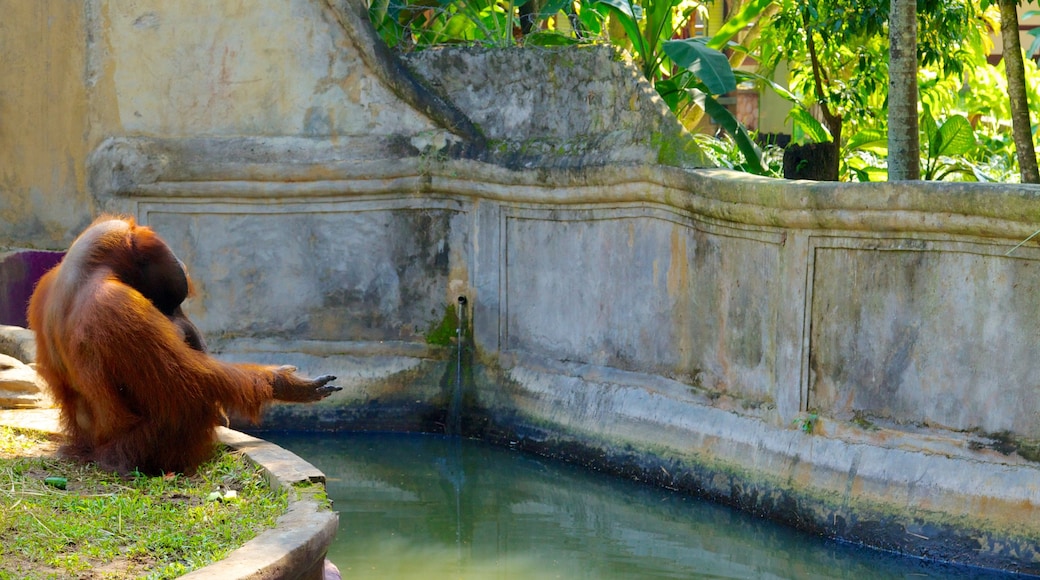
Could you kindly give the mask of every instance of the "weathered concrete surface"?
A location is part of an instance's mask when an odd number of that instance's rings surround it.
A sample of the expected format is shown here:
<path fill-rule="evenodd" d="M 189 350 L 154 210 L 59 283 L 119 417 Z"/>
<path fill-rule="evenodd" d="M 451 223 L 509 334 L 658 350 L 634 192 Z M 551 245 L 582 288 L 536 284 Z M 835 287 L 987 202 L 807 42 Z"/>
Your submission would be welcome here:
<path fill-rule="evenodd" d="M 1040 573 L 1040 463 L 1035 362 L 1040 356 L 1034 292 L 1040 287 L 1040 250 L 1035 241 L 1004 255 L 1040 225 L 1040 191 L 1034 186 L 930 183 L 838 184 L 788 182 L 696 167 L 699 157 L 633 70 L 601 49 L 566 51 L 437 51 L 408 58 L 414 76 L 375 45 L 358 1 L 133 3 L 93 0 L 82 13 L 87 104 L 83 130 L 70 136 L 77 179 L 90 191 L 90 203 L 23 204 L 3 216 L 17 225 L 10 238 L 23 246 L 60 247 L 53 224 L 85 223 L 96 210 L 125 212 L 158 229 L 187 264 L 199 290 L 187 310 L 223 357 L 295 364 L 305 372 L 338 374 L 347 388 L 306 413 L 275 407 L 272 424 L 326 428 L 449 429 L 447 410 L 461 399 L 464 431 L 702 494 L 824 534 L 927 557 Z"/>
<path fill-rule="evenodd" d="M 426 117 L 439 111 L 428 106 L 424 115 L 390 90 L 369 63 L 378 63 L 342 24 L 348 4 L 321 0 L 263 0 L 187 1 L 174 4 L 153 0 L 132 3 L 92 0 L 70 7 L 67 2 L 45 0 L 38 2 L 3 2 L 5 27 L 0 42 L 5 57 L 0 66 L 3 90 L 0 114 L 6 121 L 0 139 L 0 160 L 7 170 L 0 186 L 0 217 L 8 224 L 0 230 L 0 245 L 60 248 L 68 244 L 98 210 L 87 183 L 87 156 L 105 139 L 119 135 L 184 137 L 191 136 L 286 135 L 332 139 L 357 135 L 406 135 L 443 133 Z"/>
<path fill-rule="evenodd" d="M 32 331 L 20 326 L 0 325 L 0 353 L 9 356 L 26 363 L 31 363 L 35 361 L 35 337 Z"/>
<path fill-rule="evenodd" d="M 1030 250 L 1006 258 L 1004 246 L 937 244 L 928 240 L 821 241 L 812 243 L 815 253 L 811 308 L 810 405 L 834 417 L 858 412 L 874 417 L 946 428 L 956 431 L 1011 432 L 1035 440 L 1040 439 L 1040 399 L 1035 391 L 1040 382 L 1040 369 L 1034 364 L 1040 316 L 1036 301 L 1040 293 L 1040 266 Z"/>
<path fill-rule="evenodd" d="M 0 409 L 5 408 L 10 409 L 17 408 L 50 407 L 52 402 L 46 390 L 45 384 L 38 376 L 34 368 L 15 358 L 4 354 L 0 354 Z"/>
<path fill-rule="evenodd" d="M 642 82 L 638 69 L 621 59 L 617 52 L 608 46 L 589 46 L 571 50 L 447 48 L 424 50 L 407 56 L 405 61 L 436 91 L 443 94 L 481 128 L 490 146 L 489 156 L 510 167 L 581 167 L 615 164 L 647 163 L 699 168 L 707 165 L 706 159 L 650 85 Z"/>
<path fill-rule="evenodd" d="M 466 229 L 457 223 L 465 217 L 464 207 L 457 202 L 411 204 L 404 200 L 395 206 L 329 204 L 324 212 L 315 212 L 303 203 L 296 212 L 261 215 L 198 213 L 194 215 L 154 212 L 148 220 L 166 239 L 180 258 L 205 272 L 226 272 L 224 276 L 198 278 L 196 290 L 213 301 L 193 302 L 193 314 L 198 317 L 203 333 L 229 336 L 266 336 L 309 340 L 412 341 L 423 336 L 442 318 L 447 289 L 453 276 L 465 276 Z M 200 247 L 191 232 L 204 232 L 223 230 L 222 237 Z M 343 248 L 365 246 L 365 253 L 344 257 Z M 219 305 L 214 311 L 202 311 L 207 304 Z M 191 230 L 181 227 L 187 217 L 192 223 Z M 375 311 L 368 307 L 374 303 L 379 305 Z"/>
<path fill-rule="evenodd" d="M 1003 255 L 1031 232 L 1038 205 L 1035 188 L 976 185 L 827 187 L 754 178 L 723 171 L 640 166 L 517 170 L 448 153 L 436 160 L 415 152 L 394 162 L 342 162 L 328 150 L 311 164 L 295 161 L 292 181 L 274 180 L 272 168 L 248 163 L 253 141 L 239 140 L 218 159 L 194 166 L 175 155 L 176 145 L 126 141 L 147 163 L 163 150 L 165 168 L 140 186 L 114 189 L 107 202 L 156 225 L 188 263 L 201 288 L 188 309 L 228 358 L 294 363 L 307 372 L 346 376 L 346 388 L 309 412 L 279 408 L 271 414 L 272 425 L 447 430 L 444 406 L 459 383 L 464 406 L 463 431 L 704 495 L 826 535 L 926 557 L 1040 574 L 1035 404 L 1032 395 L 1038 329 L 1029 289 L 1036 287 L 1038 249 L 1032 243 Z M 453 310 L 459 296 L 466 299 L 462 373 L 457 373 Z M 184 172 L 200 177 L 188 185 L 177 179 Z M 799 427 L 812 420 L 811 436 Z"/>
<path fill-rule="evenodd" d="M 99 92 L 110 91 L 113 118 L 104 119 L 126 134 L 178 136 L 217 135 L 300 135 L 325 137 L 410 132 L 431 128 L 429 122 L 399 102 L 366 68 L 331 9 L 324 2 L 236 0 L 216 3 L 200 0 L 172 4 L 156 1 L 134 2 L 99 2 L 90 30 L 98 34 L 91 54 Z"/>
<path fill-rule="evenodd" d="M 894 551 L 1037 575 L 1038 541 L 1033 507 L 1040 501 L 1035 463 L 993 451 L 975 449 L 970 438 L 957 438 L 934 432 L 910 433 L 900 429 L 864 429 L 821 418 L 810 435 L 798 429 L 778 429 L 762 419 L 709 404 L 684 392 L 683 385 L 661 381 L 637 386 L 626 374 L 574 365 L 567 369 L 533 360 L 517 360 L 505 377 L 494 377 L 500 390 L 474 388 L 482 410 L 467 420 L 469 433 L 524 449 L 581 463 L 587 466 L 706 497 L 782 521 L 811 532 Z"/>
<path fill-rule="evenodd" d="M 273 444 L 229 429 L 218 428 L 218 437 L 221 442 L 242 451 L 253 461 L 265 469 L 270 484 L 288 490 L 290 502 L 287 512 L 277 520 L 275 527 L 260 534 L 222 560 L 187 574 L 183 578 L 200 580 L 204 579 L 277 580 L 289 578 L 304 580 L 322 580 L 324 576 L 325 556 L 334 538 L 338 525 L 338 514 L 330 510 L 324 502 L 298 490 L 300 484 L 325 482 L 325 476 L 312 465 L 292 453 Z"/>
<path fill-rule="evenodd" d="M 0 186 L 0 247 L 7 245 L 58 248 L 71 242 L 71 234 L 89 223 L 92 201 L 86 186 L 86 160 L 92 144 L 87 138 L 90 94 L 84 74 L 87 51 L 86 15 L 90 2 L 71 3 L 59 0 L 32 1 L 4 0 L 0 4 L 4 16 L 0 38 L 0 114 L 3 124 L 0 134 L 0 167 L 4 168 Z"/>
<path fill-rule="evenodd" d="M 310 376 L 333 374 L 338 377 L 334 383 L 344 389 L 324 399 L 306 406 L 295 404 L 273 404 L 266 411 L 259 425 L 240 425 L 251 429 L 288 430 L 329 430 L 417 431 L 444 432 L 452 386 L 445 383 L 451 352 L 447 347 L 392 341 L 375 342 L 351 341 L 302 341 L 240 338 L 227 340 L 219 339 L 208 343 L 224 360 L 265 364 L 291 364 Z"/>
<path fill-rule="evenodd" d="M 230 429 L 218 428 L 218 439 L 224 444 L 239 450 L 264 469 L 269 484 L 277 488 L 287 489 L 289 494 L 289 506 L 286 514 L 278 518 L 275 527 L 262 533 L 220 561 L 187 574 L 182 578 L 225 580 L 280 580 L 285 579 L 322 580 L 326 553 L 334 538 L 338 524 L 338 514 L 329 510 L 324 503 L 299 491 L 298 485 L 310 483 L 324 484 L 325 476 L 312 465 L 292 453 L 273 444 Z M 52 433 L 60 433 L 57 410 L 38 410 L 0 411 L 0 424 Z"/>

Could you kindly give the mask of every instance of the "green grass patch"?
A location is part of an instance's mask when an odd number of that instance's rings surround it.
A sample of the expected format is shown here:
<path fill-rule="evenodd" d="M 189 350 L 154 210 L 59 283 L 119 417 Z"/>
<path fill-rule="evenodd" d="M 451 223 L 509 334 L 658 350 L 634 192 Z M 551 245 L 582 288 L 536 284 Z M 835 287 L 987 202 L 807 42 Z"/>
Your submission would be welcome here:
<path fill-rule="evenodd" d="M 54 446 L 46 434 L 0 427 L 0 580 L 14 579 L 115 578 L 173 578 L 222 558 L 263 530 L 271 527 L 288 506 L 287 492 L 272 490 L 260 470 L 238 452 L 224 448 L 194 476 L 126 477 L 52 456 Z"/>

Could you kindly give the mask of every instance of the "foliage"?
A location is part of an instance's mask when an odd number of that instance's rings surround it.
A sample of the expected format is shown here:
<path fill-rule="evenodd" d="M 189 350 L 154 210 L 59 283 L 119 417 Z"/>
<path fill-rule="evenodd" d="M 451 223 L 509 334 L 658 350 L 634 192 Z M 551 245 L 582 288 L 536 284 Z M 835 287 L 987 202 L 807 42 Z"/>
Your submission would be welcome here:
<path fill-rule="evenodd" d="M 1033 39 L 1025 54 L 1031 55 L 1035 54 L 1040 48 L 1040 28 L 1033 28 L 1025 32 L 1029 35 L 1033 37 Z M 1036 10 L 1028 10 L 1021 15 L 1024 20 L 1032 19 L 1040 15 L 1040 11 Z M 983 5 L 987 5 L 990 3 L 986 0 L 983 0 Z"/>
<path fill-rule="evenodd" d="M 670 77 L 673 71 L 664 48 L 666 43 L 684 28 L 690 17 L 700 6 L 692 5 L 682 10 L 678 10 L 685 0 L 642 0 L 638 4 L 632 0 L 597 0 L 597 8 L 608 11 L 611 19 L 622 28 L 627 39 L 627 47 L 631 50 L 645 77 L 654 82 Z"/>
<path fill-rule="evenodd" d="M 779 9 L 770 19 L 756 47 L 764 70 L 770 74 L 784 61 L 791 69 L 791 92 L 799 96 L 804 107 L 818 106 L 830 133 L 837 139 L 866 130 L 884 131 L 886 127 L 887 63 L 887 25 L 889 2 L 882 0 L 777 0 Z M 969 56 L 982 53 L 980 49 L 988 40 L 980 24 L 981 15 L 970 0 L 923 0 L 918 3 L 918 34 L 920 66 L 937 70 L 944 76 L 961 75 Z"/>
<path fill-rule="evenodd" d="M 369 7 L 369 16 L 380 35 L 389 46 L 404 50 L 453 43 L 475 43 L 493 46 L 510 46 L 520 38 L 521 14 L 529 19 L 536 32 L 523 37 L 527 44 L 547 46 L 575 43 L 582 35 L 582 28 L 575 29 L 570 17 L 574 12 L 572 0 L 547 0 L 540 2 L 533 0 L 374 0 Z M 582 13 L 589 11 L 585 0 L 581 0 Z M 537 10 L 528 15 L 526 10 L 536 6 Z"/>
<path fill-rule="evenodd" d="M 954 156 L 962 156 L 975 149 L 976 143 L 974 131 L 968 119 L 962 115 L 954 115 L 947 118 L 940 126 L 932 116 L 929 108 L 926 104 L 922 117 L 921 127 L 923 150 L 926 160 L 921 178 L 928 180 L 940 180 L 955 173 L 971 174 L 971 168 L 958 161 Z"/>
<path fill-rule="evenodd" d="M 958 163 L 970 169 L 970 175 L 962 173 L 954 175 L 960 179 L 1003 182 L 1018 181 L 1019 177 L 1011 131 L 1007 82 L 1001 65 L 988 64 L 986 56 L 992 48 L 988 41 L 979 45 L 975 53 L 965 53 L 963 72 L 960 76 L 943 76 L 940 71 L 925 69 L 921 71 L 919 86 L 923 108 L 927 108 L 938 118 L 957 114 L 965 116 L 971 122 L 978 146 L 957 158 Z M 1029 102 L 1040 103 L 1040 75 L 1034 62 L 1026 58 L 1025 63 L 1026 89 Z M 984 13 L 983 24 L 991 28 L 996 26 L 993 13 Z M 1035 127 L 1038 117 L 1034 112 L 1032 121 Z"/>
<path fill-rule="evenodd" d="M 799 430 L 806 434 L 814 434 L 819 417 L 818 413 L 815 411 L 809 411 L 808 413 L 794 420 L 794 423 Z"/>
<path fill-rule="evenodd" d="M 650 80 L 672 110 L 682 117 L 681 111 L 692 104 L 696 104 L 716 121 L 733 139 L 744 158 L 739 168 L 757 174 L 765 174 L 761 151 L 746 129 L 732 113 L 719 103 L 715 97 L 737 89 L 736 78 L 728 57 L 720 51 L 770 4 L 772 0 L 750 0 L 712 37 L 677 38 L 696 8 L 689 8 L 672 17 L 684 0 L 645 0 L 638 6 L 631 0 L 598 0 L 601 5 L 606 5 L 611 17 L 620 24 L 646 77 Z"/>
<path fill-rule="evenodd" d="M 710 161 L 716 166 L 731 169 L 746 171 L 744 164 L 745 157 L 732 137 L 725 135 L 717 137 L 701 133 L 694 133 L 693 137 Z M 783 150 L 775 145 L 768 145 L 762 148 L 760 158 L 763 175 L 771 177 L 781 177 L 783 173 Z"/>
<path fill-rule="evenodd" d="M 172 578 L 221 558 L 254 536 L 260 530 L 271 526 L 287 507 L 287 494 L 270 489 L 260 469 L 248 463 L 240 454 L 224 450 L 191 477 L 179 476 L 122 478 L 94 467 L 46 456 L 26 457 L 25 432 L 0 429 L 0 448 L 16 452 L 0 455 L 0 479 L 5 482 L 0 492 L 0 502 L 9 507 L 0 512 L 0 578 L 79 577 L 90 572 L 105 577 L 131 577 Z M 221 501 L 206 501 L 217 491 Z M 58 485 L 63 478 L 67 483 L 65 490 Z"/>
<path fill-rule="evenodd" d="M 733 137 L 745 159 L 739 166 L 748 171 L 766 173 L 760 161 L 762 153 L 746 129 L 715 97 L 734 90 L 736 82 L 729 59 L 721 51 L 774 0 L 748 0 L 743 6 L 713 38 L 683 39 L 692 15 L 706 16 L 706 2 L 699 0 L 393 0 L 377 0 L 370 5 L 370 16 L 381 36 L 390 46 L 405 50 L 440 44 L 462 42 L 503 46 L 517 42 L 540 45 L 557 45 L 585 41 L 606 40 L 629 52 L 645 76 L 680 117 L 683 110 L 695 105 L 708 113 Z M 525 13 L 532 23 L 529 35 L 523 28 Z"/>
<path fill-rule="evenodd" d="M 460 42 L 502 46 L 517 44 L 547 46 L 583 42 L 609 42 L 626 51 L 679 118 L 692 128 L 705 111 L 729 134 L 724 139 L 700 138 L 700 143 L 720 165 L 767 175 L 776 175 L 775 151 L 763 150 L 743 125 L 717 99 L 732 90 L 741 82 L 771 90 L 792 104 L 789 118 L 794 124 L 796 141 L 824 142 L 838 139 L 842 180 L 876 181 L 886 179 L 887 137 L 887 28 L 889 4 L 887 0 L 740 0 L 714 36 L 689 38 L 691 18 L 706 19 L 711 0 L 372 0 L 369 14 L 387 43 L 405 51 L 433 45 Z M 922 162 L 926 179 L 1016 180 L 1014 148 L 1009 135 L 1009 112 L 1004 74 L 985 60 L 993 48 L 989 33 L 997 28 L 996 12 L 988 0 L 918 0 L 919 77 L 922 106 Z M 959 154 L 951 153 L 951 143 L 928 140 L 956 127 L 964 128 L 963 121 L 968 120 L 977 145 Z M 1040 82 L 1034 62 L 1026 60 L 1029 101 L 1040 102 Z M 786 61 L 790 70 L 789 89 L 772 80 L 778 65 Z M 758 74 L 735 66 L 749 56 L 762 65 Z M 923 127 L 931 117 L 934 133 Z"/>
<path fill-rule="evenodd" d="M 874 129 L 865 129 L 851 136 L 841 149 L 841 156 L 847 179 L 852 181 L 852 177 L 861 182 L 882 181 L 887 178 L 887 170 L 884 166 L 887 155 L 887 133 Z"/>

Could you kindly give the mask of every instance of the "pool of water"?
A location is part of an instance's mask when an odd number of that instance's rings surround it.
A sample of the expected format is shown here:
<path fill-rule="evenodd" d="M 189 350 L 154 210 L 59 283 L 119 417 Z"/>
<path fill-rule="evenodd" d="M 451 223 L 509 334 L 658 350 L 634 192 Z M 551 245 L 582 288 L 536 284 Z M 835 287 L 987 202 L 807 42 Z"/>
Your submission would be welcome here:
<path fill-rule="evenodd" d="M 285 447 L 314 464 L 327 475 L 327 489 L 340 516 L 339 531 L 328 556 L 348 579 L 485 579 L 832 578 L 994 578 L 1002 575 L 919 561 L 814 537 L 716 504 L 523 453 L 470 440 L 428 435 L 263 433 L 262 437 Z"/>

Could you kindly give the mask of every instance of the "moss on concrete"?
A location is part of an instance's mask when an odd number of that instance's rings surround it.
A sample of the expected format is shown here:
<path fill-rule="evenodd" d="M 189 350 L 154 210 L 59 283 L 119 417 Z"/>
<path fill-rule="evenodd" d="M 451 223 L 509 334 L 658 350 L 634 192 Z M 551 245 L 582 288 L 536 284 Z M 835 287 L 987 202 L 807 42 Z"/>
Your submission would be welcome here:
<path fill-rule="evenodd" d="M 443 346 L 449 347 L 454 345 L 458 334 L 459 320 L 457 309 L 455 305 L 449 304 L 445 306 L 444 313 L 441 318 L 425 335 L 425 340 L 427 344 Z"/>

